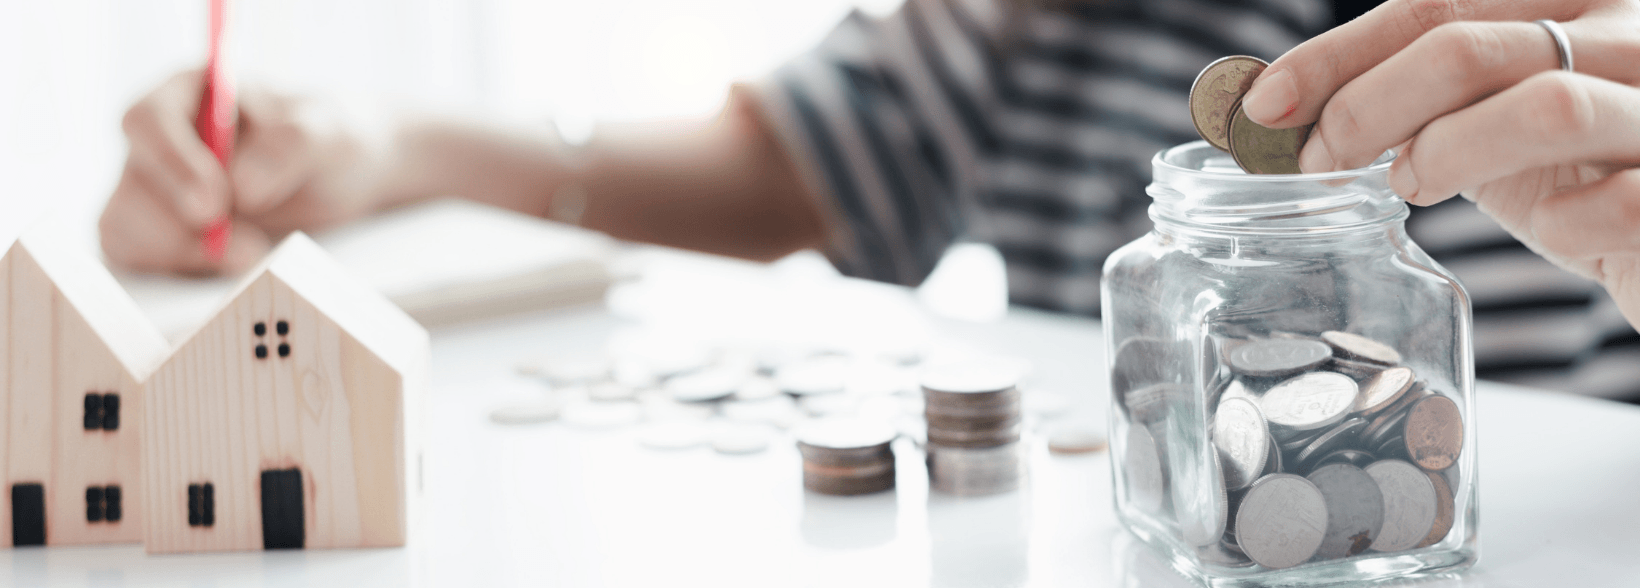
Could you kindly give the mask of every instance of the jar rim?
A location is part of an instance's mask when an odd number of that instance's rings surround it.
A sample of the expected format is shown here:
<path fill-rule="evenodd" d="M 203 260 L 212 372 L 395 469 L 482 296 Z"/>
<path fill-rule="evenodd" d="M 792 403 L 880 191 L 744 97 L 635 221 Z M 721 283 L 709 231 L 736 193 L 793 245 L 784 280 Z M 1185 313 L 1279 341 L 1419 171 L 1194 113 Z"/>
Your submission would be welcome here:
<path fill-rule="evenodd" d="M 1386 172 L 1398 155 L 1388 150 L 1368 166 L 1354 169 L 1323 173 L 1277 174 L 1251 174 L 1240 171 L 1218 171 L 1195 169 L 1181 166 L 1169 161 L 1169 157 L 1174 154 L 1210 146 L 1205 140 L 1197 140 L 1176 145 L 1157 152 L 1152 161 L 1153 173 L 1165 171 L 1171 174 L 1175 173 L 1189 175 L 1214 181 L 1243 182 L 1331 182 L 1336 180 L 1353 179 L 1373 174 Z"/>

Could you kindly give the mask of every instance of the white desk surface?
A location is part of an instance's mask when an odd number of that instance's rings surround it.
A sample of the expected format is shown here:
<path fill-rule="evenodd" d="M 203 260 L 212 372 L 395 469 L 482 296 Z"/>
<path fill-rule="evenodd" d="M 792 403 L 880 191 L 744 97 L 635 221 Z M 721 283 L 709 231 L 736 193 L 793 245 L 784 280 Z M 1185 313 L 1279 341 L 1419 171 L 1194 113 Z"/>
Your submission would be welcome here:
<path fill-rule="evenodd" d="M 434 330 L 426 516 L 408 548 L 394 549 L 146 556 L 139 546 L 0 549 L 0 585 L 29 586 L 657 586 L 1179 586 L 1185 583 L 1121 531 L 1112 511 L 1108 456 L 1050 457 L 1039 437 L 1030 439 L 1030 477 L 1022 491 L 972 500 L 930 495 L 916 448 L 899 444 L 899 489 L 853 499 L 805 494 L 800 483 L 800 458 L 786 435 L 761 454 L 725 457 L 705 448 L 668 452 L 639 447 L 632 427 L 592 432 L 558 423 L 510 427 L 490 423 L 488 411 L 518 397 L 512 368 L 520 358 L 584 353 L 637 331 L 693 332 L 717 340 L 748 340 L 756 331 L 839 344 L 913 335 L 943 346 L 1024 357 L 1035 364 L 1034 389 L 1076 393 L 1079 404 L 1066 418 L 1103 422 L 1102 342 L 1097 323 L 1017 310 L 995 324 L 965 323 L 928 317 L 904 290 L 835 279 L 782 267 L 767 269 L 668 258 L 649 262 L 642 281 L 618 288 L 605 304 Z M 1640 585 L 1640 407 L 1483 383 L 1479 396 L 1482 559 L 1465 576 L 1423 584 L 1501 587 Z"/>

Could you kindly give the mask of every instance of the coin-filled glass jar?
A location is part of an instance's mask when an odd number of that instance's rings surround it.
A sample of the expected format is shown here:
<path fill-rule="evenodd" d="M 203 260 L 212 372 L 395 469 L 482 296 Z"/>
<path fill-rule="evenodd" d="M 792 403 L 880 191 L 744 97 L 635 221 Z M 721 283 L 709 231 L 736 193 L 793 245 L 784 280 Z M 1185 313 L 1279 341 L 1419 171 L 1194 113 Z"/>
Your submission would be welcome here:
<path fill-rule="evenodd" d="M 1363 169 L 1325 174 L 1248 176 L 1225 153 L 1199 141 L 1164 150 L 1153 159 L 1153 231 L 1113 253 L 1104 267 L 1103 315 L 1110 367 L 1114 494 L 1120 520 L 1140 539 L 1160 550 L 1185 574 L 1215 586 L 1329 584 L 1463 569 L 1478 558 L 1471 307 L 1462 285 L 1409 239 L 1403 225 L 1409 209 L 1386 185 L 1390 155 Z"/>

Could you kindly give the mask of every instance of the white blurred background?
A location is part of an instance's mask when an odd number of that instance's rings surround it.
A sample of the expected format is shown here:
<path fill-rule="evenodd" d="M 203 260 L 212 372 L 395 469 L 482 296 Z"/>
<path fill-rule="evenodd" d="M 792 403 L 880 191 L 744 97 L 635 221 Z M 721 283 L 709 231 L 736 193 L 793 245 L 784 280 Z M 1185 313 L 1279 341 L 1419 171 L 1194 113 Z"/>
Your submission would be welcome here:
<path fill-rule="evenodd" d="M 901 0 L 234 0 L 230 52 L 240 84 L 269 84 L 300 91 L 374 95 L 392 102 L 522 124 L 556 123 L 569 135 L 589 132 L 592 122 L 708 113 L 720 106 L 729 82 L 766 73 L 815 43 L 855 6 L 873 15 L 891 12 Z M 0 244 L 49 213 L 92 240 L 96 215 L 116 181 L 126 148 L 118 123 L 127 106 L 175 70 L 203 65 L 206 41 L 206 0 L 0 0 Z"/>

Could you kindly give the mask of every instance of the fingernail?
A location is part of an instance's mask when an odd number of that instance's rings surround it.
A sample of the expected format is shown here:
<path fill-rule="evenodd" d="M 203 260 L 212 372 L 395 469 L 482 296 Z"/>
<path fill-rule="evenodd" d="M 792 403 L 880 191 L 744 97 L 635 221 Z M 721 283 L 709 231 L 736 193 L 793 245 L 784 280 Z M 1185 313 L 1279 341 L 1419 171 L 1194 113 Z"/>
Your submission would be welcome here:
<path fill-rule="evenodd" d="M 1418 194 L 1418 183 L 1412 168 L 1411 160 L 1407 158 L 1409 153 L 1404 150 L 1400 155 L 1401 160 L 1392 165 L 1388 178 L 1391 189 L 1398 195 L 1409 202 L 1414 201 Z"/>
<path fill-rule="evenodd" d="M 1289 70 L 1283 69 L 1257 82 L 1243 98 L 1242 105 L 1250 120 L 1266 126 L 1272 125 L 1296 111 L 1298 104 L 1298 92 L 1295 80 Z"/>
<path fill-rule="evenodd" d="M 1312 131 L 1300 153 L 1299 160 L 1301 171 L 1305 173 L 1326 173 L 1335 171 L 1335 163 L 1322 138 L 1318 127 Z"/>

